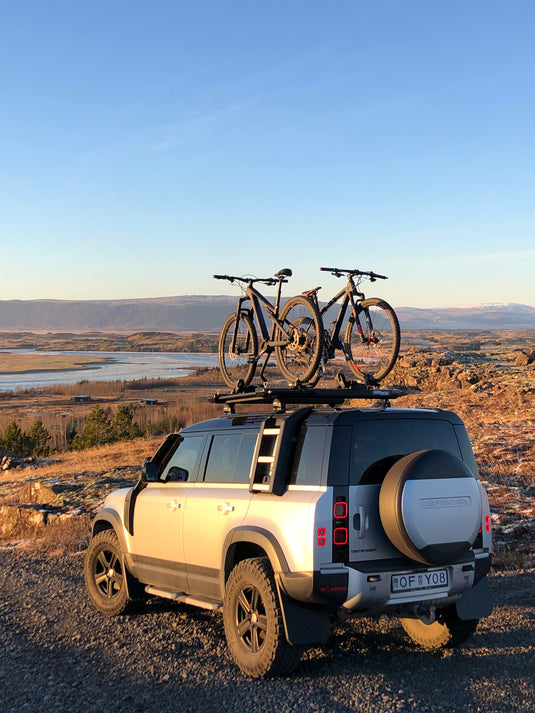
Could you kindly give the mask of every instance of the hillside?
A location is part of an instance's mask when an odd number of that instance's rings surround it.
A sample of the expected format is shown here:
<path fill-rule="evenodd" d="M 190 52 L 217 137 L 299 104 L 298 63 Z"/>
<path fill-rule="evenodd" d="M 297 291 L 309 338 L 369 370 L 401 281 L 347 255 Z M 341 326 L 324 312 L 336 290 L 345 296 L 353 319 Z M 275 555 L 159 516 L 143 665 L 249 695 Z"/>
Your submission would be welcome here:
<path fill-rule="evenodd" d="M 218 332 L 227 316 L 236 308 L 236 296 L 185 296 L 120 300 L 71 301 L 63 300 L 0 300 L 0 330 L 61 331 L 81 332 L 89 330 L 118 332 L 125 331 Z M 535 329 L 535 307 L 517 304 L 505 304 L 430 309 L 409 307 L 395 307 L 403 329 Z"/>

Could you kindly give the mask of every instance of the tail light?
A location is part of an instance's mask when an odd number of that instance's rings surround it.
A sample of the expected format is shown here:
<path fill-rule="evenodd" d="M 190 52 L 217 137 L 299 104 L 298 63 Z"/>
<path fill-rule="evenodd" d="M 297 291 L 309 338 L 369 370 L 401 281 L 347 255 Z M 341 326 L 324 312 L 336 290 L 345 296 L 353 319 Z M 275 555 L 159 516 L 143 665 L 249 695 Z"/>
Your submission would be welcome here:
<path fill-rule="evenodd" d="M 347 500 L 344 496 L 337 496 L 333 505 L 333 526 L 332 533 L 333 561 L 338 562 L 349 561 L 349 510 Z"/>

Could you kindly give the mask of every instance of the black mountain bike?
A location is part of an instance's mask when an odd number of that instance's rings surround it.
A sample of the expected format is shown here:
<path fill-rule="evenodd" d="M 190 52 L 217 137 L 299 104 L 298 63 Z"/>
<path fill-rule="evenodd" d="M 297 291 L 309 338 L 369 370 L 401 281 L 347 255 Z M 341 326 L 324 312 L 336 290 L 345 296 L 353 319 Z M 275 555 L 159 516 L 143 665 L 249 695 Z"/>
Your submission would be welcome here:
<path fill-rule="evenodd" d="M 280 309 L 281 287 L 293 273 L 290 269 L 283 269 L 270 278 L 241 277 L 226 275 L 214 275 L 213 278 L 242 283 L 243 294 L 238 300 L 236 312 L 228 317 L 221 331 L 218 353 L 220 370 L 227 385 L 233 389 L 241 389 L 252 381 L 259 359 L 265 354 L 265 359 L 259 377 L 264 381 L 264 373 L 270 355 L 274 350 L 280 371 L 291 386 L 307 383 L 317 373 L 323 350 L 323 331 L 321 318 L 317 306 L 307 297 L 299 295 L 291 298 Z M 259 282 L 270 286 L 278 284 L 275 305 L 271 304 L 253 285 Z M 270 333 L 267 328 L 264 312 L 270 318 L 272 325 Z M 260 345 L 254 322 L 255 318 L 259 329 L 261 340 Z"/>
<path fill-rule="evenodd" d="M 322 362 L 315 380 L 319 379 L 327 361 L 335 357 L 335 350 L 342 350 L 348 365 L 358 381 L 364 383 L 372 383 L 380 381 L 391 371 L 399 354 L 400 342 L 400 329 L 397 317 L 392 307 L 382 299 L 376 298 L 366 299 L 364 293 L 359 290 L 360 282 L 367 277 L 372 283 L 378 279 L 389 279 L 373 272 L 335 268 L 321 267 L 320 270 L 329 272 L 336 277 L 347 275 L 347 284 L 326 304 L 320 310 L 317 295 L 319 287 L 304 293 L 319 311 L 322 319 L 331 306 L 342 299 L 338 315 L 332 324 L 332 329 L 324 329 Z M 348 306 L 350 310 L 345 329 L 343 341 L 340 337 Z"/>

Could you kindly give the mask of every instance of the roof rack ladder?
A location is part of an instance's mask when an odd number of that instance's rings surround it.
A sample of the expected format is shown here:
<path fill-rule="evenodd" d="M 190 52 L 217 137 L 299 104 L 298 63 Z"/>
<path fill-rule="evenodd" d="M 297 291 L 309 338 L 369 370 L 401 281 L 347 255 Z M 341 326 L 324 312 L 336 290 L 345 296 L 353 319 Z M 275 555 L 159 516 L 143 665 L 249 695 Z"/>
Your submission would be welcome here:
<path fill-rule="evenodd" d="M 275 466 L 280 448 L 283 423 L 276 423 L 275 419 L 270 418 L 262 424 L 257 441 L 255 453 L 252 462 L 252 471 L 250 481 L 250 491 L 255 492 L 261 491 L 268 492 L 272 492 L 274 472 Z"/>

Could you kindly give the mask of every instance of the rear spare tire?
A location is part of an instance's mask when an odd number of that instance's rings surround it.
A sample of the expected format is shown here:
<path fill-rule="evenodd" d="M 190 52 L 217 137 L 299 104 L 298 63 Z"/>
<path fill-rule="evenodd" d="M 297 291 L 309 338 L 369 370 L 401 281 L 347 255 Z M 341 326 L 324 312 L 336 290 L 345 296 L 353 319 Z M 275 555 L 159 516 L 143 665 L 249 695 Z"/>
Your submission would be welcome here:
<path fill-rule="evenodd" d="M 478 483 L 469 467 L 457 457 L 444 450 L 424 450 L 411 453 L 398 460 L 386 474 L 379 496 L 379 509 L 383 527 L 390 540 L 401 553 L 416 561 L 433 565 L 445 565 L 459 560 L 472 546 L 481 525 L 482 509 Z"/>

